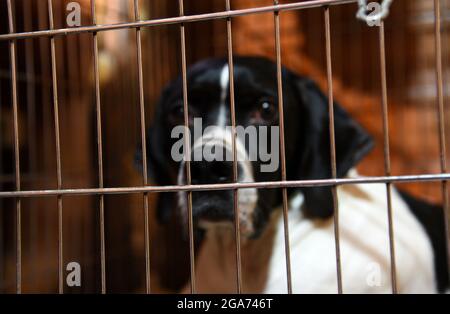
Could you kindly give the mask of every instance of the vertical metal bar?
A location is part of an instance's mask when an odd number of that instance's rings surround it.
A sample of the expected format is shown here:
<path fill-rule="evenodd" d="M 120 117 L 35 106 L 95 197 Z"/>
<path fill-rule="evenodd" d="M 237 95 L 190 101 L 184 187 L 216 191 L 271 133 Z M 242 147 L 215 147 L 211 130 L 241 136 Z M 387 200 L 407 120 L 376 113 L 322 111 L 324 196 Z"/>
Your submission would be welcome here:
<path fill-rule="evenodd" d="M 137 51 L 138 73 L 139 100 L 141 132 L 141 143 L 143 166 L 143 184 L 148 185 L 147 170 L 147 159 L 145 115 L 144 98 L 143 75 L 142 53 L 141 30 L 138 26 L 136 29 Z M 144 226 L 145 248 L 146 283 L 146 293 L 150 293 L 150 254 L 149 231 L 149 215 L 148 194 L 146 191 L 143 195 L 144 215 Z M 139 4 L 139 0 L 134 0 L 134 12 L 136 21 L 140 21 Z"/>
<path fill-rule="evenodd" d="M 330 143 L 331 165 L 332 175 L 333 179 L 337 177 L 336 155 L 335 138 L 334 111 L 333 83 L 332 78 L 331 42 L 330 23 L 330 18 L 329 5 L 324 8 L 324 23 L 325 33 L 326 55 L 327 76 L 328 92 L 328 101 L 329 121 Z M 334 217 L 334 231 L 335 239 L 336 261 L 337 279 L 338 293 L 342 295 L 342 275 L 341 260 L 340 245 L 339 222 L 339 207 L 337 191 L 337 186 L 331 186 L 332 190 Z"/>
<path fill-rule="evenodd" d="M 55 144 L 56 148 L 57 184 L 57 189 L 62 189 L 61 155 L 60 142 L 59 112 L 58 97 L 57 73 L 56 64 L 56 59 L 55 40 L 54 36 L 50 36 L 51 52 L 51 58 L 52 80 L 53 97 L 54 117 Z M 64 261 L 63 254 L 63 219 L 62 196 L 58 194 L 57 198 L 58 216 L 58 291 L 60 295 L 64 292 L 63 277 L 63 265 Z M 53 11 L 52 0 L 48 0 L 48 6 L 49 26 L 52 31 L 54 28 Z"/>
<path fill-rule="evenodd" d="M 70 86 L 67 91 L 67 97 L 73 101 L 75 99 L 80 99 L 80 93 L 82 81 L 80 71 L 82 68 L 80 63 L 81 56 L 83 52 L 82 48 L 80 47 L 81 41 L 82 36 L 74 36 L 74 39 L 72 41 L 68 36 L 67 41 L 67 51 L 65 57 L 66 60 L 73 60 L 77 62 L 68 62 L 67 68 L 67 79 L 70 83 Z M 65 60 L 62 58 L 63 62 Z"/>
<path fill-rule="evenodd" d="M 232 34 L 231 18 L 227 18 L 227 42 L 229 73 L 229 78 L 230 86 L 229 84 L 230 98 L 230 108 L 232 128 L 232 140 L 233 162 L 233 182 L 237 182 L 238 176 L 236 142 L 236 122 L 234 90 L 234 66 L 233 57 Z M 235 235 L 236 249 L 237 291 L 239 295 L 242 291 L 242 274 L 241 253 L 239 209 L 238 202 L 238 189 L 233 189 L 233 203 L 235 218 Z M 226 0 L 226 10 L 231 11 L 230 0 Z"/>
<path fill-rule="evenodd" d="M 9 42 L 11 70 L 12 92 L 13 114 L 14 149 L 15 171 L 16 190 L 20 191 L 21 187 L 20 164 L 19 130 L 18 119 L 17 79 L 16 60 L 16 43 L 14 39 Z M 21 223 L 21 202 L 20 198 L 16 198 L 16 293 L 22 293 L 22 258 Z M 9 32 L 14 34 L 14 27 L 13 10 L 11 0 L 7 0 Z"/>
<path fill-rule="evenodd" d="M 436 0 L 434 2 L 435 28 L 435 48 L 437 92 L 437 105 L 439 136 L 440 158 L 441 173 L 447 173 L 446 150 L 445 125 L 444 97 L 443 88 L 442 56 L 441 47 L 441 24 L 440 1 Z M 442 191 L 444 207 L 444 211 L 446 232 L 448 261 L 448 268 L 450 271 L 450 240 L 449 223 L 450 213 L 448 189 L 448 181 L 442 181 Z"/>
<path fill-rule="evenodd" d="M 49 104 L 52 102 L 50 92 L 50 88 L 51 84 L 49 80 L 51 75 L 50 63 L 48 59 L 49 51 L 47 43 L 47 38 L 41 38 L 38 38 L 39 46 L 39 60 L 41 68 L 40 79 L 40 83 L 41 97 L 40 102 L 43 104 Z M 52 136 L 50 127 L 45 127 L 42 131 L 42 141 L 41 139 L 42 152 L 40 155 L 42 158 L 42 166 L 46 171 L 50 171 L 49 169 L 53 167 L 50 158 L 47 159 L 46 152 L 50 152 L 53 148 Z M 46 9 L 44 5 L 37 5 L 38 20 L 37 21 L 39 29 L 48 29 L 49 27 L 47 23 L 48 17 L 48 9 Z M 50 106 L 46 105 L 42 107 L 42 117 L 39 122 L 43 125 L 51 125 L 51 119 L 52 111 Z M 43 243 L 44 241 L 43 250 L 51 250 L 54 239 L 50 232 L 45 232 Z M 47 212 L 43 213 L 45 221 L 52 221 L 51 215 Z M 51 184 L 50 179 L 46 177 L 43 184 Z"/>
<path fill-rule="evenodd" d="M 93 37 L 94 71 L 95 88 L 96 106 L 97 141 L 98 159 L 98 172 L 99 188 L 104 188 L 103 171 L 102 137 L 101 110 L 100 85 L 99 80 L 98 48 L 98 41 L 97 32 L 93 32 Z M 99 198 L 100 233 L 101 277 L 101 293 L 106 294 L 106 265 L 105 232 L 104 205 L 104 195 L 100 193 Z M 95 0 L 91 0 L 91 15 L 93 24 L 96 25 L 96 21 Z"/>
<path fill-rule="evenodd" d="M 47 48 L 46 42 L 46 38 L 39 38 L 39 61 L 41 65 L 40 85 L 42 94 L 40 102 L 47 104 L 51 102 L 51 98 L 48 86 L 50 86 L 49 81 L 50 74 L 51 72 L 47 58 L 49 52 Z M 49 27 L 46 22 L 48 18 L 48 13 L 45 9 L 43 5 L 37 5 L 38 15 L 38 29 L 45 29 Z M 51 135 L 50 128 L 46 127 L 43 131 L 42 148 L 43 151 L 47 152 L 51 150 L 50 145 L 50 141 Z M 48 106 L 44 106 L 43 110 L 42 118 L 40 122 L 46 125 L 49 123 L 51 113 Z M 43 162 L 45 169 L 49 169 L 49 158 L 44 158 Z M 47 245 L 51 242 L 49 238 L 49 233 L 46 233 L 46 238 L 45 242 Z M 46 183 L 50 180 L 46 179 Z"/>
<path fill-rule="evenodd" d="M 389 139 L 388 103 L 387 100 L 387 89 L 386 68 L 385 49 L 384 22 L 380 20 L 379 33 L 380 63 L 381 80 L 382 104 L 383 126 L 383 132 L 384 142 L 383 146 L 384 150 L 384 160 L 385 176 L 391 176 L 391 169 Z M 391 183 L 386 183 L 387 206 L 388 214 L 389 243 L 391 270 L 391 277 L 392 293 L 397 295 L 396 270 L 395 250 L 394 231 L 392 212 L 391 191 Z"/>
<path fill-rule="evenodd" d="M 37 130 L 36 125 L 36 85 L 37 79 L 35 69 L 35 50 L 34 39 L 25 40 L 25 57 L 26 79 L 27 111 L 27 133 L 29 149 L 28 160 L 29 173 L 34 176 L 37 170 L 37 138 L 35 134 Z M 32 23 L 33 19 L 32 10 L 32 5 L 23 5 L 24 31 L 32 31 Z M 38 228 L 34 222 L 29 227 L 29 232 L 28 241 L 32 241 L 37 238 Z M 31 260 L 35 260 L 37 257 L 37 245 L 31 245 L 30 250 L 30 256 Z M 36 281 L 37 268 L 35 264 L 32 262 L 30 281 Z M 30 221 L 37 221 L 38 217 L 38 213 L 32 210 L 29 214 Z M 0 165 L 2 162 L 0 157 L 0 159 Z M 1 167 L 0 172 L 2 172 Z"/>
<path fill-rule="evenodd" d="M 35 89 L 36 81 L 34 47 L 34 40 L 25 40 L 25 54 L 27 94 L 27 108 L 28 130 L 27 135 L 29 139 L 33 139 L 34 133 L 36 130 L 36 115 L 35 110 L 36 104 L 35 95 L 36 97 Z M 34 174 L 36 167 L 37 158 L 36 153 L 37 149 L 35 140 L 31 140 L 29 144 L 30 155 L 29 153 L 28 161 L 30 172 Z M 23 5 L 24 27 L 24 31 L 32 31 L 32 5 Z"/>
<path fill-rule="evenodd" d="M 282 82 L 281 54 L 280 31 L 280 24 L 279 11 L 275 10 L 274 13 L 275 35 L 276 56 L 277 76 L 277 88 L 278 100 L 279 120 L 280 136 L 281 170 L 281 180 L 286 182 L 286 170 L 285 149 L 284 118 Z M 288 210 L 287 188 L 282 188 L 283 206 L 283 218 L 284 228 L 285 250 L 288 295 L 292 293 L 291 259 L 289 239 Z M 280 1 L 274 0 L 274 5 L 278 5 Z"/>
<path fill-rule="evenodd" d="M 184 124 L 186 129 L 188 129 L 189 120 L 188 107 L 187 82 L 186 57 L 185 30 L 184 23 L 180 23 L 180 40 L 181 48 L 182 70 L 183 101 L 184 113 Z M 195 294 L 195 265 L 194 246 L 193 225 L 192 202 L 192 191 L 188 191 L 187 194 L 188 200 L 187 204 L 188 214 L 188 223 L 190 258 L 190 275 L 191 293 Z M 191 183 L 190 158 L 190 149 L 191 141 L 189 132 L 186 132 L 185 140 L 186 154 L 187 158 L 186 159 L 186 182 L 189 186 Z M 179 16 L 184 16 L 184 5 L 183 0 L 179 0 Z"/>
<path fill-rule="evenodd" d="M 4 174 L 3 161 L 3 138 L 4 137 L 0 136 L 0 173 Z M 0 252 L 4 252 L 5 246 L 6 243 L 4 242 L 5 238 L 2 232 L 0 235 Z M 0 107 L 0 128 L 4 129 L 3 128 L 3 111 L 1 105 Z M 3 270 L 0 274 L 0 282 L 5 282 L 6 273 Z M 0 211 L 0 220 L 3 222 L 5 218 L 5 214 L 4 211 Z M 5 180 L 1 179 L 3 180 L 0 180 L 0 190 L 4 190 L 4 186 Z M 2 78 L 0 78 L 0 99 L 2 99 Z M 4 199 L 0 199 L 0 208 L 4 208 Z M 2 286 L 1 291 L 1 292 L 5 292 L 5 290 Z"/>

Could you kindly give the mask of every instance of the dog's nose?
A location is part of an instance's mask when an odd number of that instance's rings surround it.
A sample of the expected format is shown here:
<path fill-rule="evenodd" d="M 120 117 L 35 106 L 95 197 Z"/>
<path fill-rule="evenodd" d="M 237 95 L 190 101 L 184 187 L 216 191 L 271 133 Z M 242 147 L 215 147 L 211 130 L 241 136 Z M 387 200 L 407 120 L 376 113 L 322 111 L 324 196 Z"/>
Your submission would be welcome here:
<path fill-rule="evenodd" d="M 191 180 L 193 184 L 200 184 L 223 183 L 231 183 L 233 178 L 233 161 L 191 161 Z"/>

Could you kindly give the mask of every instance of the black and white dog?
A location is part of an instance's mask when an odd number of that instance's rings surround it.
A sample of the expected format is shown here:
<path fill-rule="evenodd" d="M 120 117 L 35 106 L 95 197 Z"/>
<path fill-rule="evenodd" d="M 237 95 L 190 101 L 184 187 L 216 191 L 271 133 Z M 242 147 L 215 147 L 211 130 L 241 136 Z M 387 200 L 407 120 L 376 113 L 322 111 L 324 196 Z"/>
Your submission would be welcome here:
<path fill-rule="evenodd" d="M 387 293 L 391 292 L 389 240 L 386 198 L 386 186 L 381 183 L 338 186 L 343 291 L 349 293 Z M 448 288 L 447 249 L 445 238 L 445 224 L 442 208 L 429 205 L 393 189 L 392 197 L 397 286 L 401 293 L 426 293 L 441 292 Z M 337 288 L 332 196 L 331 187 L 289 188 L 289 227 L 293 293 L 335 293 Z M 189 128 L 193 135 L 196 119 L 202 119 L 200 136 L 191 135 L 191 168 L 192 184 L 202 184 L 232 182 L 233 174 L 232 161 L 200 158 L 194 158 L 195 153 L 213 147 L 229 155 L 232 149 L 229 85 L 229 71 L 226 59 L 209 59 L 193 65 L 188 71 Z M 283 219 L 281 210 L 282 196 L 280 189 L 249 189 L 238 190 L 241 237 L 243 292 L 282 293 L 286 291 L 286 273 Z M 314 82 L 283 68 L 283 100 L 287 180 L 331 178 L 327 99 Z M 233 190 L 194 192 L 192 197 L 193 215 L 197 246 L 196 255 L 196 282 L 198 292 L 235 292 L 235 256 Z M 234 61 L 234 79 L 237 126 L 274 127 L 279 125 L 276 72 L 276 65 L 269 60 L 253 57 L 236 57 Z M 148 137 L 149 175 L 157 185 L 186 185 L 185 161 L 173 158 L 174 148 L 180 140 L 172 131 L 184 123 L 182 81 L 179 77 L 165 89 L 156 108 L 156 115 Z M 354 168 L 373 146 L 371 138 L 339 105 L 335 104 L 335 129 L 338 177 L 354 177 L 358 175 Z M 279 161 L 274 171 L 261 171 L 267 160 L 249 158 L 251 144 L 257 143 L 257 149 L 264 145 L 267 151 L 279 152 L 269 138 L 257 134 L 257 139 L 236 138 L 239 182 L 275 181 L 281 179 Z M 174 213 L 186 225 L 187 210 L 185 193 L 160 193 L 157 211 L 160 222 L 168 221 Z"/>

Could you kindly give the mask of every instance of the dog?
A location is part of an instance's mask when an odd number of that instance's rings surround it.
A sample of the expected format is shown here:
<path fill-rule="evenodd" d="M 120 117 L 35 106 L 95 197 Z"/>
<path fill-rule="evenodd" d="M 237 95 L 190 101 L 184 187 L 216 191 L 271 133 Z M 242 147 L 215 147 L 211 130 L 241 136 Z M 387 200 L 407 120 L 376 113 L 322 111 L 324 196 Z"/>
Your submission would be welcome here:
<path fill-rule="evenodd" d="M 277 167 L 272 171 L 262 171 L 269 162 L 258 157 L 249 161 L 251 143 L 257 143 L 257 150 L 264 146 L 267 151 L 277 151 L 271 157 L 280 157 L 272 137 L 256 134 L 257 138 L 245 142 L 245 137 L 236 137 L 237 177 L 234 172 L 232 159 L 197 158 L 207 151 L 234 157 L 231 125 L 229 65 L 224 57 L 204 60 L 193 65 L 187 70 L 188 121 L 189 147 L 183 147 L 184 136 L 174 136 L 174 129 L 184 125 L 182 77 L 177 78 L 165 88 L 156 107 L 154 122 L 147 132 L 148 177 L 157 185 L 187 185 L 186 168 L 189 160 L 192 184 L 231 183 L 235 179 L 239 182 L 281 181 L 282 159 L 274 163 Z M 337 186 L 343 293 L 391 293 L 391 287 L 388 219 L 385 184 L 355 184 Z M 442 292 L 448 288 L 449 281 L 444 213 L 442 208 L 416 199 L 392 187 L 391 199 L 394 236 L 397 288 L 400 293 L 429 293 Z M 337 293 L 337 280 L 335 240 L 333 218 L 334 211 L 332 188 L 328 186 L 287 188 L 289 240 L 292 287 L 294 293 Z M 237 190 L 240 226 L 242 291 L 248 293 L 283 293 L 287 291 L 286 253 L 281 189 L 270 188 L 266 189 L 247 188 Z M 282 68 L 286 180 L 309 180 L 331 178 L 331 168 L 328 99 L 314 81 Z M 233 190 L 192 191 L 192 210 L 195 238 L 195 268 L 197 292 L 218 293 L 232 293 L 236 291 L 236 255 L 234 221 Z M 279 119 L 276 65 L 267 58 L 234 56 L 234 90 L 236 126 L 253 127 L 259 130 L 279 129 Z M 336 154 L 336 173 L 339 178 L 359 178 L 355 167 L 373 147 L 373 138 L 335 102 L 334 115 Z M 182 233 L 187 234 L 187 192 L 160 193 L 156 209 L 159 223 L 164 224 L 176 218 L 175 229 L 184 228 Z M 171 261 L 175 268 L 187 266 L 176 258 Z M 185 280 L 181 292 L 189 292 L 189 282 Z M 197 120 L 201 119 L 200 133 L 195 129 Z M 174 151 L 185 159 L 174 158 Z M 169 247 L 166 251 L 178 249 Z"/>

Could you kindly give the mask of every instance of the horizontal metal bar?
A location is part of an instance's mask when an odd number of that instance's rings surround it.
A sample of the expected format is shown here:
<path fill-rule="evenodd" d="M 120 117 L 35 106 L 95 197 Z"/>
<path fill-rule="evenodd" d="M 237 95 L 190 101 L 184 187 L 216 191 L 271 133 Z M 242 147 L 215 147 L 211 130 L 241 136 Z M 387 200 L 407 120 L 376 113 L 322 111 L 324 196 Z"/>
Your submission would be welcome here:
<path fill-rule="evenodd" d="M 341 185 L 358 184 L 395 183 L 441 181 L 450 180 L 450 173 L 441 173 L 439 174 L 405 175 L 397 176 L 382 176 L 368 177 L 327 179 L 307 180 L 280 181 L 266 182 L 208 184 L 196 185 L 146 186 L 124 187 L 98 188 L 64 189 L 59 190 L 55 189 L 50 190 L 8 191 L 0 192 L 0 198 L 10 198 L 15 197 L 19 198 L 30 197 L 58 196 L 63 195 L 87 195 L 110 194 L 127 194 L 151 192 L 204 191 L 242 189 L 251 188 L 263 189 L 282 188 L 326 186 Z"/>
<path fill-rule="evenodd" d="M 40 37 L 46 37 L 67 35 L 72 34 L 89 33 L 112 30 L 136 28 L 193 22 L 218 19 L 224 19 L 239 16 L 253 14 L 258 14 L 277 11 L 282 11 L 297 10 L 324 6 L 353 3 L 358 0 L 314 0 L 306 2 L 299 2 L 245 9 L 225 11 L 193 15 L 181 16 L 158 19 L 137 21 L 132 22 L 102 25 L 96 25 L 70 28 L 66 28 L 51 30 L 45 30 L 29 32 L 14 33 L 4 34 L 0 35 L 0 41 L 22 39 Z"/>

